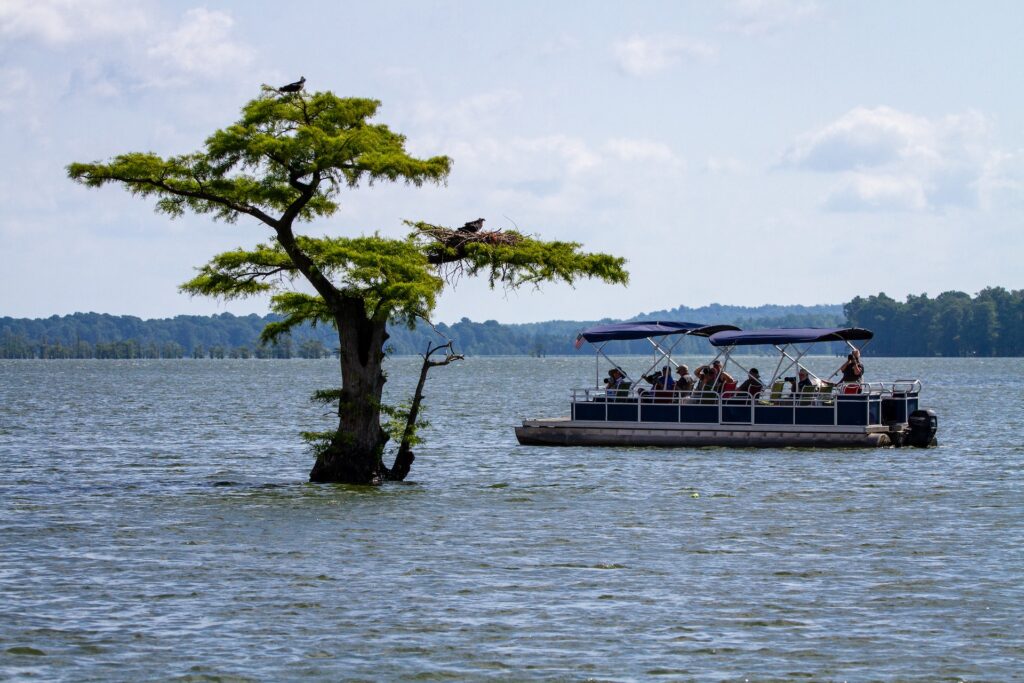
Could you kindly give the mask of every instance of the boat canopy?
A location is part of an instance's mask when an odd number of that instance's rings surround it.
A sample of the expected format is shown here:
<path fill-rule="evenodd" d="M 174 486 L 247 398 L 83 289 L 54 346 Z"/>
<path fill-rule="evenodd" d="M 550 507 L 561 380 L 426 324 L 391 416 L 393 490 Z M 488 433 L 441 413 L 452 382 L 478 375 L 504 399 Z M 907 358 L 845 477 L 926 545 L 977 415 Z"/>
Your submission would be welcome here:
<path fill-rule="evenodd" d="M 732 325 L 706 325 L 697 323 L 666 321 L 642 321 L 599 325 L 583 330 L 578 337 L 591 343 L 618 340 L 633 340 L 681 334 L 688 334 L 705 337 L 709 337 L 714 334 L 729 331 L 736 331 L 740 329 Z"/>
<path fill-rule="evenodd" d="M 709 342 L 716 347 L 739 345 L 768 345 L 841 341 L 871 340 L 874 332 L 861 328 L 767 328 L 741 331 L 737 330 L 730 330 L 713 333 Z"/>

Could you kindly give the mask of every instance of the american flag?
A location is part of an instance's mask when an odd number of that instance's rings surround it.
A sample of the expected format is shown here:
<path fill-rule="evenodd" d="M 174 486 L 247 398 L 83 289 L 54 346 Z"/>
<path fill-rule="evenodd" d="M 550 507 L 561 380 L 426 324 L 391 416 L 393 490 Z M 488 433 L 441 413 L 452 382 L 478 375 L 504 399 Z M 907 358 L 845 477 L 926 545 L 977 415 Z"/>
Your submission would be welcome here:
<path fill-rule="evenodd" d="M 581 347 L 584 341 L 582 334 L 579 334 L 576 339 L 574 345 L 575 349 L 579 350 Z"/>

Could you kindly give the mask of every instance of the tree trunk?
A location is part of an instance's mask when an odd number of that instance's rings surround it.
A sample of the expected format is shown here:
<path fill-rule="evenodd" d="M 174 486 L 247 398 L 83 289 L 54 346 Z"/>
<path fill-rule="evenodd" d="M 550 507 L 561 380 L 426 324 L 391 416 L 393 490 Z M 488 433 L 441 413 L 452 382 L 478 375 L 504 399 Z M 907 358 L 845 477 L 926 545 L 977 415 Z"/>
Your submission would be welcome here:
<path fill-rule="evenodd" d="M 393 464 L 390 470 L 386 472 L 386 478 L 393 481 L 404 481 L 410 470 L 415 457 L 411 449 L 411 437 L 415 430 L 428 371 L 431 366 L 428 354 L 424 359 L 417 385 L 407 418 L 407 424 Z"/>
<path fill-rule="evenodd" d="M 419 412 L 421 407 L 427 375 L 430 368 L 447 365 L 454 361 L 463 359 L 463 355 L 455 354 L 453 348 L 453 343 L 450 339 L 447 344 L 441 344 L 432 347 L 428 345 L 413 398 L 406 420 L 406 425 L 392 467 L 385 471 L 385 476 L 388 480 L 397 481 L 404 481 L 410 470 L 415 457 L 411 449 L 413 436 L 416 430 Z M 432 354 L 443 350 L 447 351 L 444 360 L 438 361 L 431 361 Z"/>
<path fill-rule="evenodd" d="M 319 454 L 310 474 L 310 481 L 358 484 L 380 484 L 386 472 L 382 462 L 383 450 L 388 437 L 380 425 L 380 405 L 385 378 L 382 367 L 384 357 L 383 346 L 387 338 L 386 320 L 368 319 L 363 301 L 344 296 L 334 312 L 339 335 L 342 387 L 338 410 L 339 426 L 328 448 Z"/>

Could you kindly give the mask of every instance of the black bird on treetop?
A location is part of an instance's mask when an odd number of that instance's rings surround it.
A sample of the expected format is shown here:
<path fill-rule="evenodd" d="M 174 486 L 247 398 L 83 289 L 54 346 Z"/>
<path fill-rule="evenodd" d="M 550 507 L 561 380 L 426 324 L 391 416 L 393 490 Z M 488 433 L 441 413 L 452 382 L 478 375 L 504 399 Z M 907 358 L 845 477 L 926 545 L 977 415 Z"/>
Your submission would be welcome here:
<path fill-rule="evenodd" d="M 297 81 L 283 86 L 277 89 L 280 93 L 295 93 L 299 92 L 303 89 L 306 78 L 303 76 Z"/>
<path fill-rule="evenodd" d="M 474 221 L 468 222 L 457 230 L 463 232 L 475 233 L 482 229 L 485 218 L 479 218 Z"/>

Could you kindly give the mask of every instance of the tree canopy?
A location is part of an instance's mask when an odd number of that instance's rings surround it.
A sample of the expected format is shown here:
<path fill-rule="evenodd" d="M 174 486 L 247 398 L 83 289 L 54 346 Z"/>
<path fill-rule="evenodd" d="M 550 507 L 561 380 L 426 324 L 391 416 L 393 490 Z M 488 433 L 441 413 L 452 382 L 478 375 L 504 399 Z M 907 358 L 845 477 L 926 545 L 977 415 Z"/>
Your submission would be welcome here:
<path fill-rule="evenodd" d="M 413 457 L 407 448 L 416 419 L 414 407 L 394 468 L 385 468 L 380 457 L 388 437 L 381 425 L 383 386 L 386 380 L 382 367 L 389 319 L 412 326 L 418 318 L 428 320 L 441 290 L 461 274 L 486 274 L 492 286 L 516 287 L 550 281 L 574 282 L 580 278 L 599 278 L 616 284 L 628 281 L 623 258 L 582 252 L 577 243 L 547 242 L 519 233 L 461 231 L 424 223 L 409 223 L 412 230 L 405 238 L 382 237 L 379 233 L 350 237 L 296 235 L 294 224 L 330 216 L 338 210 L 341 190 L 382 181 L 420 185 L 445 181 L 452 163 L 446 155 L 419 159 L 405 152 L 405 138 L 372 120 L 381 103 L 364 98 L 341 98 L 330 92 L 304 93 L 300 82 L 285 92 L 264 86 L 262 95 L 244 106 L 240 120 L 209 135 L 201 151 L 166 158 L 150 153 L 124 153 L 105 163 L 73 163 L 67 168 L 70 178 L 91 188 L 117 182 L 136 195 L 156 198 L 156 209 L 173 217 L 189 212 L 212 215 L 214 219 L 233 222 L 248 215 L 274 230 L 274 241 L 217 254 L 181 287 L 185 292 L 229 299 L 270 293 L 272 309 L 283 317 L 264 328 L 263 339 L 271 342 L 300 324 L 331 324 L 338 332 L 342 387 L 317 393 L 336 402 L 340 425 L 331 433 L 315 433 L 313 480 L 367 483 L 407 473 Z M 294 286 L 301 276 L 317 293 L 307 294 Z M 425 373 L 412 403 L 418 408 Z M 459 356 L 448 345 L 449 359 Z"/>

